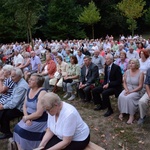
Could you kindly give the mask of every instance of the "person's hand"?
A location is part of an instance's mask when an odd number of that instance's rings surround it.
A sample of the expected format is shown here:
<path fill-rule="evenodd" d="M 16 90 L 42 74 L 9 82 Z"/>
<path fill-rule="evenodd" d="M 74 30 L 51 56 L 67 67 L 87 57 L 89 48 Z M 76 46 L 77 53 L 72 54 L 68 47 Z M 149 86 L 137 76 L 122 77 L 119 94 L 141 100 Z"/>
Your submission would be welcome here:
<path fill-rule="evenodd" d="M 32 125 L 32 121 L 31 120 L 27 120 L 25 123 L 27 124 L 25 125 L 31 126 Z"/>
<path fill-rule="evenodd" d="M 5 78 L 3 74 L 0 76 L 0 81 L 2 81 L 3 82 Z"/>
<path fill-rule="evenodd" d="M 4 109 L 2 104 L 0 104 L 0 110 L 3 110 Z"/>
<path fill-rule="evenodd" d="M 22 119 L 25 123 L 28 119 L 27 116 L 23 116 Z"/>
<path fill-rule="evenodd" d="M 103 88 L 103 89 L 107 89 L 109 85 L 108 83 L 104 85 Z"/>
<path fill-rule="evenodd" d="M 86 85 L 81 83 L 80 82 L 79 89 L 80 89 L 84 88 Z"/>
<path fill-rule="evenodd" d="M 64 80 L 68 79 L 67 75 L 66 77 L 65 75 Z"/>
<path fill-rule="evenodd" d="M 130 93 L 127 89 L 124 94 L 126 96 L 130 94 L 131 92 Z"/>

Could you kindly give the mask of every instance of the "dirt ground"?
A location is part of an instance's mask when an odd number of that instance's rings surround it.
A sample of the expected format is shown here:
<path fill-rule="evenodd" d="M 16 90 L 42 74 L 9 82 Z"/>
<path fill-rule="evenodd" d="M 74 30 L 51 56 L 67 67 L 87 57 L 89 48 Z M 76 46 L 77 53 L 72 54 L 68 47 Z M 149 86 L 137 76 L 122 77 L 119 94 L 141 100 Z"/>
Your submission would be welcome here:
<path fill-rule="evenodd" d="M 84 103 L 80 101 L 79 102 L 79 98 L 77 98 L 73 101 L 65 101 L 75 106 L 80 113 L 85 122 L 89 125 L 91 133 L 91 141 L 102 147 L 106 150 L 150 150 L 150 121 L 150 117 L 148 117 L 144 125 L 140 126 L 137 125 L 137 122 L 139 115 L 137 112 L 136 118 L 134 124 L 130 125 L 126 124 L 128 117 L 129 116 L 125 116 L 124 120 L 120 121 L 118 118 L 119 113 L 117 105 L 117 99 L 113 97 L 111 101 L 114 112 L 114 114 L 109 117 L 103 117 L 103 114 L 107 111 L 105 110 L 97 111 L 93 111 L 94 105 L 91 101 L 91 103 Z M 1 144 L 0 150 L 7 150 L 7 146 L 8 140 L 0 140 L 0 146 Z M 12 130 L 15 123 L 14 121 L 10 124 L 12 124 Z M 58 94 L 62 97 L 62 93 Z M 147 115 L 150 116 L 150 113 Z"/>

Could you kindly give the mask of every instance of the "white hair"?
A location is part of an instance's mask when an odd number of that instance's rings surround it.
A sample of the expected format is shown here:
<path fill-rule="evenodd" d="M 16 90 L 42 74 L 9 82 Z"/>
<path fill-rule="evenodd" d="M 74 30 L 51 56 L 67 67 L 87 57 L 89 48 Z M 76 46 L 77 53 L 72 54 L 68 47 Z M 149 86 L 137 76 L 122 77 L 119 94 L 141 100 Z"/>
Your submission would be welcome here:
<path fill-rule="evenodd" d="M 22 77 L 23 77 L 23 74 L 21 69 L 16 67 L 15 68 L 14 67 L 12 71 L 14 71 L 15 72 L 17 76 Z"/>
<path fill-rule="evenodd" d="M 114 58 L 112 54 L 111 54 L 107 54 L 106 56 L 110 58 L 112 61 Z"/>
<path fill-rule="evenodd" d="M 52 92 L 48 93 L 46 93 L 42 98 L 42 104 L 43 106 L 47 106 L 49 108 L 53 107 L 55 104 L 60 105 L 61 104 L 61 100 L 59 96 L 56 94 Z"/>
<path fill-rule="evenodd" d="M 6 65 L 2 67 L 4 68 L 3 69 L 7 71 L 11 71 L 10 72 L 12 71 L 14 67 L 11 65 Z"/>

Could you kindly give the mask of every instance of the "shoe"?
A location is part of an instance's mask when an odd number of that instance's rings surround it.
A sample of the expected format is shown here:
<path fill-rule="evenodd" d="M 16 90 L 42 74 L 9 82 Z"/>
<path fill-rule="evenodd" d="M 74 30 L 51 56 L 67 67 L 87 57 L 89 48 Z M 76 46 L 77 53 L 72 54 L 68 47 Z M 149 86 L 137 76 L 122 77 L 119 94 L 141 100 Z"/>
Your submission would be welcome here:
<path fill-rule="evenodd" d="M 143 124 L 145 121 L 146 116 L 143 118 L 139 118 L 138 122 L 136 123 L 139 125 Z"/>
<path fill-rule="evenodd" d="M 2 133 L 0 136 L 0 141 L 2 139 L 6 139 L 14 136 L 13 135 L 12 133 L 8 133 L 6 134 Z"/>
<path fill-rule="evenodd" d="M 113 115 L 113 110 L 108 110 L 104 115 L 104 117 L 107 117 L 111 115 L 112 113 Z"/>
<path fill-rule="evenodd" d="M 100 110 L 104 110 L 105 108 L 100 105 L 98 105 L 93 109 L 96 111 Z"/>
<path fill-rule="evenodd" d="M 73 95 L 67 100 L 71 101 L 75 99 L 75 95 Z"/>
<path fill-rule="evenodd" d="M 67 93 L 67 94 L 64 95 L 63 98 L 66 98 L 70 96 L 71 95 Z"/>

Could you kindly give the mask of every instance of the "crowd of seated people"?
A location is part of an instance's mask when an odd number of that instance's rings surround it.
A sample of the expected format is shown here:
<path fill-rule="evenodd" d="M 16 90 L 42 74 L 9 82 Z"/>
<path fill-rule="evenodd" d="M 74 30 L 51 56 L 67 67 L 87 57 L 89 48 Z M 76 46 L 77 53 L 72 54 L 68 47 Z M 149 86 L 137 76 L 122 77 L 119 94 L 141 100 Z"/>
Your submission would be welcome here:
<path fill-rule="evenodd" d="M 8 138 L 12 136 L 10 128 L 10 121 L 17 117 L 23 116 L 22 120 L 15 126 L 14 133 L 14 137 L 19 149 L 32 149 L 38 147 L 58 147 L 61 145 L 66 149 L 75 144 L 72 140 L 74 139 L 81 142 L 76 143 L 85 147 L 89 141 L 89 133 L 82 136 L 77 136 L 78 132 L 72 128 L 70 132 L 65 131 L 70 122 L 66 122 L 66 126 L 64 126 L 64 131 L 59 135 L 51 128 L 57 124 L 57 120 L 53 120 L 55 118 L 59 119 L 62 111 L 60 109 L 68 107 L 72 110 L 73 109 L 83 125 L 88 132 L 88 126 L 83 121 L 75 109 L 71 106 L 65 106 L 64 102 L 60 102 L 58 97 L 54 94 L 46 95 L 46 99 L 50 96 L 57 100 L 44 104 L 43 95 L 50 91 L 57 92 L 57 90 L 53 90 L 53 87 L 60 87 L 64 93 L 63 100 L 67 98 L 69 101 L 76 100 L 75 89 L 84 103 L 93 101 L 95 105 L 94 111 L 108 109 L 104 114 L 104 117 L 108 117 L 114 113 L 113 105 L 112 107 L 110 95 L 115 95 L 118 101 L 118 109 L 120 113 L 119 118 L 122 122 L 125 114 L 129 115 L 129 119 L 127 120 L 127 124 L 133 124 L 135 118 L 134 116 L 139 110 L 140 116 L 138 123 L 139 124 L 143 123 L 147 117 L 148 103 L 150 95 L 150 39 L 146 40 L 141 37 L 132 38 L 130 37 L 125 38 L 121 37 L 118 41 L 114 41 L 112 37 L 107 36 L 105 40 L 99 39 L 70 40 L 62 41 L 46 41 L 44 42 L 40 39 L 35 39 L 33 48 L 29 45 L 25 43 L 18 43 L 18 42 L 6 45 L 5 44 L 1 45 L 2 61 L 5 66 L 1 66 L 0 75 L 0 120 L 1 132 L 0 139 Z M 45 110 L 48 113 L 48 128 L 43 139 L 43 137 L 46 124 L 46 119 Z M 100 79 L 103 75 L 104 81 L 100 84 Z M 34 134 L 30 138 L 26 136 L 28 134 Z M 52 119 L 54 124 L 49 124 Z M 37 133 L 31 133 L 34 129 Z M 43 60 L 44 54 L 46 59 L 43 62 Z M 44 114 L 44 120 L 39 120 L 41 119 Z M 37 138 L 37 134 L 42 135 Z M 55 143 L 51 144 L 54 139 Z M 83 128 L 79 130 L 83 132 Z M 100 85 L 97 85 L 97 80 Z M 11 65 L 7 65 L 8 62 Z M 26 147 L 27 144 L 29 148 Z"/>

